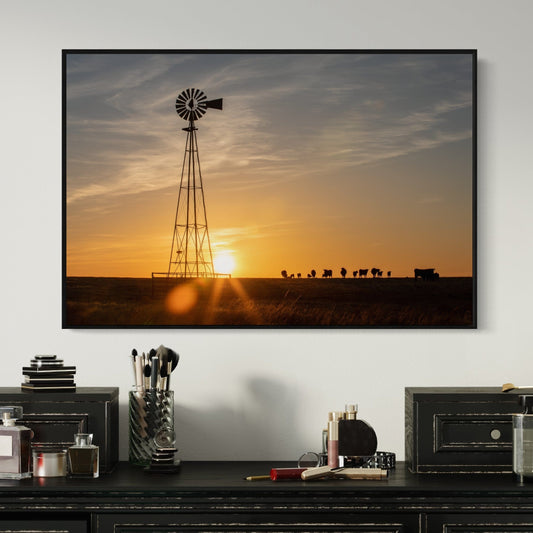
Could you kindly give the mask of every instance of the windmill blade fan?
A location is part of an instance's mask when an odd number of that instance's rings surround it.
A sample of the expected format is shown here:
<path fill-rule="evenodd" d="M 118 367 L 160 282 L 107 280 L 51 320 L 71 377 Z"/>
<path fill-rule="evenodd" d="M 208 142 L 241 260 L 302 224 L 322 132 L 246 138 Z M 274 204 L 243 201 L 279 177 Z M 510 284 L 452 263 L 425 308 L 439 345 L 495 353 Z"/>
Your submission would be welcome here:
<path fill-rule="evenodd" d="M 191 88 L 183 91 L 177 97 L 175 106 L 177 114 L 183 119 L 189 121 L 193 121 L 197 120 L 203 116 L 208 108 L 222 109 L 222 99 L 207 101 L 207 97 L 200 89 Z"/>

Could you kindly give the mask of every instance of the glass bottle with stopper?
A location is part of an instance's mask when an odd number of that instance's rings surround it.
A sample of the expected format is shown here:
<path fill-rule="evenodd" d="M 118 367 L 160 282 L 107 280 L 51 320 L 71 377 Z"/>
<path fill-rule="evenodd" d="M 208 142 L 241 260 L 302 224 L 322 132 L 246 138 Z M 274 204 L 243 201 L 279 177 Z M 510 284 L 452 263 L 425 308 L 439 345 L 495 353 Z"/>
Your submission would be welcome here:
<path fill-rule="evenodd" d="M 524 408 L 522 413 L 512 415 L 513 431 L 513 471 L 517 476 L 521 484 L 527 479 L 533 478 L 533 395 L 519 395 L 519 404 Z"/>
<path fill-rule="evenodd" d="M 33 431 L 29 428 L 20 425 L 16 425 L 16 420 L 22 418 L 23 410 L 21 406 L 4 406 L 0 408 L 0 416 L 2 420 L 2 424 L 0 427 L 0 478 L 21 479 L 31 477 L 31 457 L 30 444 L 33 437 Z"/>
<path fill-rule="evenodd" d="M 70 475 L 73 477 L 90 477 L 95 478 L 99 476 L 99 447 L 92 444 L 93 435 L 86 433 L 78 433 L 74 435 L 75 443 L 68 450 L 68 458 Z"/>

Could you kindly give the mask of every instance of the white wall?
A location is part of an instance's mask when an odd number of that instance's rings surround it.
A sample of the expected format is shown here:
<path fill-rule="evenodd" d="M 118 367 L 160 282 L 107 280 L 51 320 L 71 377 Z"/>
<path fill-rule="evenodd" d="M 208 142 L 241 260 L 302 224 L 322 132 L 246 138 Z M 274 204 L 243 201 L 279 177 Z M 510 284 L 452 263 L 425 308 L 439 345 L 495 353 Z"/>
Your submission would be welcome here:
<path fill-rule="evenodd" d="M 531 99 L 533 43 L 530 34 L 533 5 L 529 0 L 447 0 L 304 1 L 300 0 L 175 2 L 169 1 L 5 1 L 0 1 L 0 177 L 2 185 L 0 218 L 2 241 L 0 268 L 2 278 L 0 324 L 2 350 L 0 386 L 19 386 L 22 366 L 36 353 L 57 353 L 78 367 L 77 382 L 79 386 L 119 386 L 121 391 L 121 455 L 127 457 L 126 393 L 132 381 L 128 356 L 133 347 L 144 350 L 162 343 L 180 352 L 182 359 L 174 381 L 179 452 L 183 459 L 294 459 L 303 451 L 319 449 L 320 435 L 328 411 L 342 408 L 347 400 L 359 403 L 361 417 L 372 423 L 379 437 L 379 448 L 396 452 L 401 460 L 404 446 L 404 386 L 499 386 L 505 382 L 533 382 L 531 318 L 533 248 Z M 311 330 L 123 330 L 93 331 L 61 330 L 61 52 L 65 48 L 281 48 L 416 48 L 477 48 L 479 52 L 479 159 L 478 192 L 479 328 L 473 331 L 451 330 Z"/>

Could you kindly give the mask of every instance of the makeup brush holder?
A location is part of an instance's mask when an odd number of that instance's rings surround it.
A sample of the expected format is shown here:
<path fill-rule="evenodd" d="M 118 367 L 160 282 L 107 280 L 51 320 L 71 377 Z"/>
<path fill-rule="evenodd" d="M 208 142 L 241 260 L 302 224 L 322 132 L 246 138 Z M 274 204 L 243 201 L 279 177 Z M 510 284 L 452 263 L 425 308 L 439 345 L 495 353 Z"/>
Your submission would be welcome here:
<path fill-rule="evenodd" d="M 130 463 L 141 466 L 149 466 L 152 456 L 157 448 L 173 447 L 175 443 L 174 420 L 174 391 L 150 390 L 139 391 L 134 390 L 129 392 L 129 459 Z"/>

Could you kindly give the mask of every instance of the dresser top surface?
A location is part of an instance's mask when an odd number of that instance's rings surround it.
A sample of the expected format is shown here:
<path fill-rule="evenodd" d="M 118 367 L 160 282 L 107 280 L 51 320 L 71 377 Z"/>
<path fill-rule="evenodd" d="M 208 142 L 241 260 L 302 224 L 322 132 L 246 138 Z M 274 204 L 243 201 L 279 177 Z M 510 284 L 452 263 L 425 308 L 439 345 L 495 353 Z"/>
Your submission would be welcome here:
<path fill-rule="evenodd" d="M 533 483 L 519 484 L 513 474 L 413 474 L 408 471 L 405 464 L 400 462 L 387 478 L 382 480 L 321 480 L 309 481 L 291 480 L 274 482 L 269 480 L 255 481 L 244 480 L 248 476 L 268 475 L 272 467 L 294 467 L 294 463 L 280 462 L 183 462 L 178 473 L 170 474 L 147 472 L 143 469 L 121 461 L 112 473 L 102 475 L 95 479 L 50 478 L 32 478 L 21 480 L 0 479 L 0 498 L 18 496 L 37 493 L 41 496 L 64 495 L 71 497 L 89 497 L 97 495 L 107 498 L 122 497 L 127 495 L 147 497 L 166 496 L 190 497 L 213 494 L 223 495 L 236 494 L 267 494 L 275 497 L 282 494 L 305 495 L 331 494 L 362 497 L 366 496 L 379 497 L 421 495 L 448 497 L 469 495 L 478 497 L 517 496 L 533 498 Z"/>

